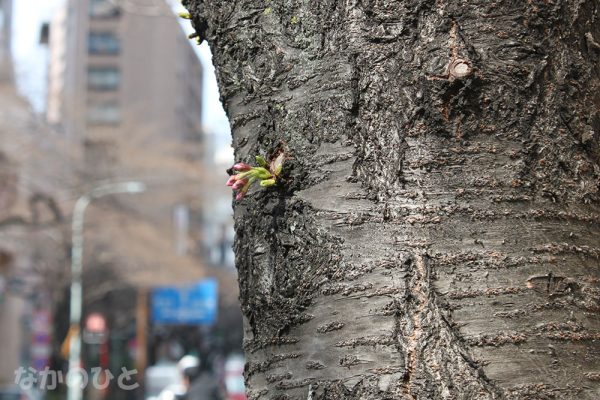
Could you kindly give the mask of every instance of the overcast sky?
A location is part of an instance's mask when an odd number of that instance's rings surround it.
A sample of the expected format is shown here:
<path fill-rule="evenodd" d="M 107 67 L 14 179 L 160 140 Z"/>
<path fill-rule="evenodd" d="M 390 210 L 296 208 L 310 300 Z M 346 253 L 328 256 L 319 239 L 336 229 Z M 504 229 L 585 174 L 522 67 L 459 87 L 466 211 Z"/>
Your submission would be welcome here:
<path fill-rule="evenodd" d="M 47 79 L 47 71 L 48 51 L 47 47 L 39 44 L 40 27 L 45 22 L 49 22 L 58 8 L 63 4 L 65 0 L 13 0 L 14 7 L 13 24 L 13 44 L 12 48 L 18 89 L 30 102 L 34 111 L 42 114 L 45 110 Z M 205 41 L 201 46 L 195 46 L 195 41 L 190 41 L 195 47 L 204 69 L 203 94 L 203 108 L 202 112 L 203 124 L 207 132 L 215 132 L 217 149 L 216 159 L 223 162 L 228 162 L 232 158 L 229 146 L 231 140 L 229 124 L 219 99 L 219 94 L 210 50 Z M 189 33 L 193 30 L 189 21 L 182 20 L 181 26 Z M 168 0 L 176 10 L 183 10 L 180 2 L 173 0 Z"/>

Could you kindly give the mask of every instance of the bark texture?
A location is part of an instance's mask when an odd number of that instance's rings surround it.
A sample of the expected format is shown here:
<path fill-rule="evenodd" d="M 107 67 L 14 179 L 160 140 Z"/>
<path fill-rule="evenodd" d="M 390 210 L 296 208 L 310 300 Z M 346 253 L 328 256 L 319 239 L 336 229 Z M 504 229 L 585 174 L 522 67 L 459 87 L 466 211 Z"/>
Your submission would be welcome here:
<path fill-rule="evenodd" d="M 246 331 L 247 381 L 250 399 L 600 399 L 600 199 L 599 195 L 600 75 L 600 3 L 596 0 L 402 0 L 293 1 L 289 0 L 187 0 L 196 29 L 212 46 L 223 100 L 232 125 L 237 160 L 250 162 L 256 154 L 271 155 L 280 145 L 289 149 L 285 185 L 255 191 L 235 205 L 236 253 Z"/>

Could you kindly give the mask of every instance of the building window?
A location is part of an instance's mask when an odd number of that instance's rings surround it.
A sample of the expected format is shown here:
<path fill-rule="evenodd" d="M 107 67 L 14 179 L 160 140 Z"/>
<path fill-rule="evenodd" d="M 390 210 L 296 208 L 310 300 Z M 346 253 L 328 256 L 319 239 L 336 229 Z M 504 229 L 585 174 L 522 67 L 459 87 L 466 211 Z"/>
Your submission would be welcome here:
<path fill-rule="evenodd" d="M 120 43 L 116 36 L 112 33 L 108 32 L 90 32 L 88 39 L 88 50 L 90 54 L 118 54 L 120 51 Z"/>
<path fill-rule="evenodd" d="M 118 68 L 112 67 L 90 67 L 88 70 L 88 88 L 94 90 L 115 90 L 119 88 L 120 82 L 120 72 Z"/>
<path fill-rule="evenodd" d="M 120 9 L 108 0 L 90 0 L 90 4 L 89 13 L 91 17 L 96 18 L 109 18 L 118 16 L 120 13 Z"/>
<path fill-rule="evenodd" d="M 89 124 L 110 124 L 112 125 L 120 123 L 121 119 L 121 110 L 118 103 L 110 101 L 112 102 L 107 102 L 92 104 L 88 107 L 88 112 L 87 117 Z"/>

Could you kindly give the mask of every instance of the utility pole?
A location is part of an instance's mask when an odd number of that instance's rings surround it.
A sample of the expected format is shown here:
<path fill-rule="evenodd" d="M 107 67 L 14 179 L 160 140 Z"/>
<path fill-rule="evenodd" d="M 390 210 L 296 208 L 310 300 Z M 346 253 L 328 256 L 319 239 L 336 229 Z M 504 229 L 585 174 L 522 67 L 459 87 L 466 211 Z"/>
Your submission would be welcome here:
<path fill-rule="evenodd" d="M 147 343 L 148 331 L 148 318 L 149 314 L 148 305 L 148 289 L 144 288 L 139 288 L 137 292 L 136 330 L 136 345 L 137 349 L 136 354 L 136 368 L 141 377 L 145 377 L 145 372 L 148 362 L 147 351 L 148 341 Z"/>
<path fill-rule="evenodd" d="M 92 200 L 111 194 L 126 193 L 142 193 L 146 188 L 144 183 L 132 181 L 134 182 L 111 183 L 94 188 L 89 193 L 82 196 L 76 202 L 73 213 L 72 222 L 71 272 L 70 305 L 70 334 L 69 371 L 77 371 L 81 365 L 81 337 L 80 330 L 83 300 L 82 293 L 82 277 L 84 237 L 83 232 L 85 211 Z M 68 382 L 67 400 L 83 400 L 82 376 L 78 373 L 73 373 L 69 376 L 75 377 Z"/>
<path fill-rule="evenodd" d="M 0 81 L 12 79 L 12 65 L 11 48 L 12 14 L 12 6 L 13 8 L 12 0 L 0 0 Z"/>

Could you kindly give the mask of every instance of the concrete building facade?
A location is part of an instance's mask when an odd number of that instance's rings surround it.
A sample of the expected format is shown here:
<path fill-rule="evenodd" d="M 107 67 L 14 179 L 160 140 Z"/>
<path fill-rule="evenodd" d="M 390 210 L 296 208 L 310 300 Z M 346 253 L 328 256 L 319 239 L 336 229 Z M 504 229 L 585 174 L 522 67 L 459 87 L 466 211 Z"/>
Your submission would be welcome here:
<path fill-rule="evenodd" d="M 131 295 L 133 288 L 141 295 L 154 286 L 197 280 L 206 269 L 202 259 L 193 253 L 194 230 L 199 231 L 195 210 L 202 210 L 200 170 L 204 147 L 201 120 L 202 68 L 193 46 L 181 28 L 178 18 L 164 0 L 115 1 L 111 0 L 68 0 L 51 22 L 47 120 L 63 131 L 66 138 L 81 149 L 82 184 L 78 192 L 84 192 L 104 181 L 140 180 L 146 183 L 149 189 L 144 194 L 99 200 L 86 213 L 86 249 L 84 257 L 84 315 L 92 309 L 106 316 L 113 333 L 120 332 L 123 346 L 131 333 L 133 310 L 124 306 L 142 302 Z M 137 352 L 137 367 L 143 377 L 146 349 Z M 122 295 L 120 308 L 111 307 L 107 299 Z M 136 343 L 142 345 L 145 334 L 136 329 Z M 173 280 L 178 264 L 183 276 Z M 160 264 L 160 273 L 150 266 Z M 144 310 L 144 304 L 138 304 L 136 310 Z M 114 361 L 123 354 L 114 353 Z"/>
<path fill-rule="evenodd" d="M 0 0 L 0 79 L 8 79 L 12 76 L 11 49 L 12 13 L 12 0 Z"/>
<path fill-rule="evenodd" d="M 173 225 L 173 241 L 181 241 L 180 219 L 174 217 L 175 210 L 182 207 L 199 208 L 200 186 L 198 179 L 204 150 L 201 109 L 203 69 L 194 48 L 179 24 L 179 20 L 165 0 L 138 0 L 134 2 L 107 0 L 67 0 L 50 23 L 47 121 L 62 130 L 67 138 L 82 149 L 82 191 L 104 180 L 138 179 L 150 184 L 160 180 L 162 193 L 168 191 L 171 199 L 160 204 L 160 199 L 148 205 L 150 196 L 135 200 L 136 211 L 146 210 L 146 216 L 163 226 Z M 186 174 L 191 170 L 196 182 L 165 191 L 164 182 L 174 185 L 189 178 Z M 191 212 L 190 219 L 198 214 Z"/>
<path fill-rule="evenodd" d="M 98 175 L 110 175 L 110 169 L 116 164 L 114 149 L 125 138 L 145 144 L 168 137 L 174 141 L 194 142 L 192 156 L 198 157 L 202 135 L 201 120 L 201 93 L 202 70 L 200 62 L 171 9 L 164 1 L 147 0 L 135 3 L 152 5 L 153 13 L 143 13 L 144 7 L 133 9 L 115 6 L 119 3 L 106 0 L 68 0 L 64 9 L 58 13 L 51 25 L 48 109 L 48 122 L 62 126 L 69 137 L 84 142 L 86 163 L 95 166 L 95 171 L 109 169 Z"/>

